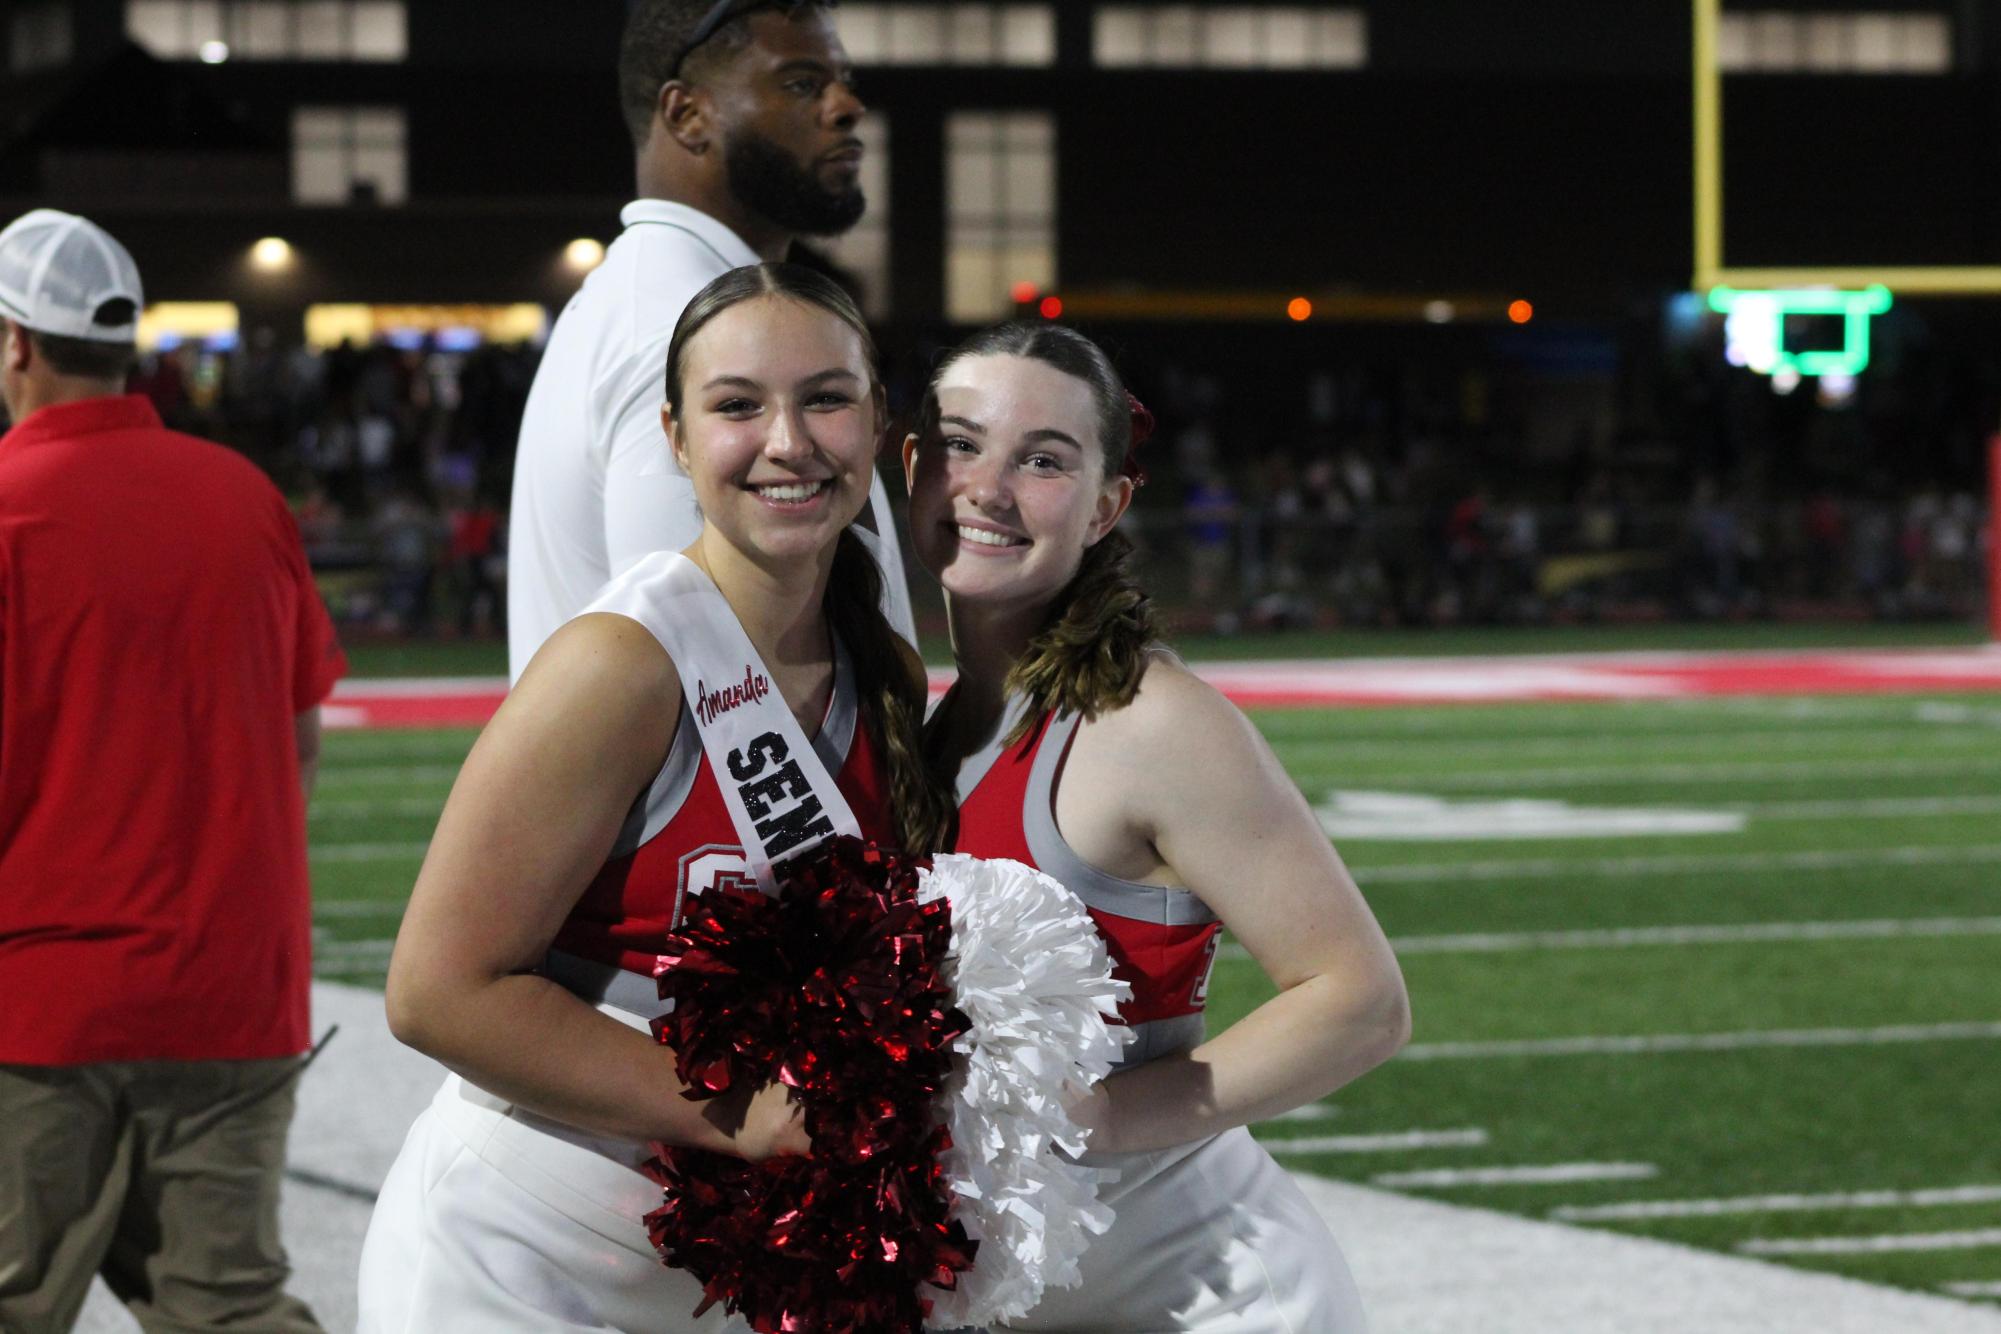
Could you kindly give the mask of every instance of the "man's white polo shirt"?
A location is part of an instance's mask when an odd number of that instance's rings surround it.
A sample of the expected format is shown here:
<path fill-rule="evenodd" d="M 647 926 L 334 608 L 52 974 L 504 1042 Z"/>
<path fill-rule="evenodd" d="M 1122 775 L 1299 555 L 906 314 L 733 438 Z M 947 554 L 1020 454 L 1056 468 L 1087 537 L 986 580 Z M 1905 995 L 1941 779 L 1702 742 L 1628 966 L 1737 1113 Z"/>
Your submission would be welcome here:
<path fill-rule="evenodd" d="M 761 260 L 734 232 L 710 216 L 678 203 L 643 198 L 621 211 L 625 229 L 559 316 L 526 404 L 516 458 L 509 523 L 508 588 L 510 676 L 516 679 L 543 642 L 590 601 L 605 581 L 651 551 L 683 549 L 694 541 L 702 522 L 690 482 L 674 463 L 661 426 L 666 355 L 674 327 L 687 303 L 716 276 Z M 898 630 L 914 640 L 907 586 L 885 494 L 878 476 L 871 500 L 882 541 L 869 543 L 884 568 L 885 608 Z"/>

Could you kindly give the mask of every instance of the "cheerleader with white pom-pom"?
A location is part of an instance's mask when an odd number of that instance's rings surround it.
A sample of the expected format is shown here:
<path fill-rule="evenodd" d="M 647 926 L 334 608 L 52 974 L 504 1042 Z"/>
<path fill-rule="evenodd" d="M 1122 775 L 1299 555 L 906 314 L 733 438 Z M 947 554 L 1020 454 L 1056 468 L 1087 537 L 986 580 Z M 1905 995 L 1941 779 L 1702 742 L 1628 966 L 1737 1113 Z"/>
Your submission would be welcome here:
<path fill-rule="evenodd" d="M 931 755 L 944 773 L 958 775 L 958 851 L 1036 865 L 1082 898 L 1133 996 L 1120 1012 L 1134 1034 L 1121 1067 L 1074 1110 L 1092 1133 L 1086 1162 L 1115 1174 L 1099 1191 L 1115 1219 L 1082 1256 L 1080 1285 L 1051 1293 L 1009 1330 L 1350 1334 L 1365 1328 L 1359 1300 L 1337 1246 L 1307 1199 L 1242 1127 L 1324 1096 L 1389 1058 L 1409 1037 L 1408 999 L 1384 935 L 1302 798 L 1243 714 L 1154 643 L 1145 595 L 1126 574 L 1127 541 L 1114 531 L 1141 477 L 1132 453 L 1151 423 L 1095 344 L 1062 326 L 1015 324 L 985 331 L 948 356 L 932 381 L 919 431 L 904 443 L 915 551 L 946 591 L 960 678 L 931 721 Z M 1221 1034 L 1205 1038 L 1202 1011 L 1219 933 L 1226 926 L 1278 985 L 1279 994 Z"/>

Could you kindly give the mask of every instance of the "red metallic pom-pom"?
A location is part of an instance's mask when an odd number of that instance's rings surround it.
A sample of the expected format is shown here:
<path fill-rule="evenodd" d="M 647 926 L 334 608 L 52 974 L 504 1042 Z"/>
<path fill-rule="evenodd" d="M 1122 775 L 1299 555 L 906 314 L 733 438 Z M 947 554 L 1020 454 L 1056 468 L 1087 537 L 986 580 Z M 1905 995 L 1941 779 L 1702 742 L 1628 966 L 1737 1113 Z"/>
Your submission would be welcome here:
<path fill-rule="evenodd" d="M 663 1203 L 645 1221 L 663 1260 L 703 1282 L 706 1306 L 720 1301 L 765 1334 L 918 1330 L 929 1305 L 917 1295 L 920 1283 L 951 1289 L 956 1274 L 970 1267 L 976 1245 L 949 1215 L 952 1201 L 938 1160 L 951 1141 L 932 1110 L 950 1072 L 952 1042 L 969 1028 L 941 974 L 952 939 L 949 903 L 916 901 L 920 861 L 848 837 L 783 867 L 778 896 L 722 889 L 702 896 L 660 958 L 659 986 L 676 1008 L 655 1025 L 693 1099 L 783 1080 L 801 1101 L 814 1153 L 760 1163 L 664 1145 L 646 1171 L 663 1188 Z"/>

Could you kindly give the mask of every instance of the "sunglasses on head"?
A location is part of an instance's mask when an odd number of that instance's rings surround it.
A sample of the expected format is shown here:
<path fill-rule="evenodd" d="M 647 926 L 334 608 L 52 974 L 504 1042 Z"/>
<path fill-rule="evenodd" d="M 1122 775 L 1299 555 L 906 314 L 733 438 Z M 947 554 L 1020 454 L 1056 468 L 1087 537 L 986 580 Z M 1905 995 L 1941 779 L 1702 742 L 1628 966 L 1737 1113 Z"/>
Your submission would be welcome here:
<path fill-rule="evenodd" d="M 676 56 L 670 78 L 677 78 L 688 56 L 712 38 L 728 23 L 749 13 L 767 9 L 778 10 L 789 16 L 801 9 L 816 4 L 831 8 L 839 0 L 718 0 L 695 27 L 689 39 Z"/>

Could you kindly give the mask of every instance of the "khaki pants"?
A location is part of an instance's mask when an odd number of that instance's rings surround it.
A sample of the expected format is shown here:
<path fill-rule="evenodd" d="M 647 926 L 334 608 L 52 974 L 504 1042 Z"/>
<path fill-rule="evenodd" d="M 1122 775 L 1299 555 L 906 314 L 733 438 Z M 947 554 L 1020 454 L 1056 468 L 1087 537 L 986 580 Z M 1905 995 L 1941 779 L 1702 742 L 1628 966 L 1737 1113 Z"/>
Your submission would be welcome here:
<path fill-rule="evenodd" d="M 101 1063 L 72 1067 L 0 1066 L 0 1329 L 10 1334 L 70 1334 L 93 1276 L 101 1274 L 149 1334 L 171 1334 L 216 1329 L 311 1334 L 321 1329 L 308 1307 L 283 1292 L 290 1270 L 278 1233 L 279 1186 L 294 1098 L 295 1060 Z"/>

